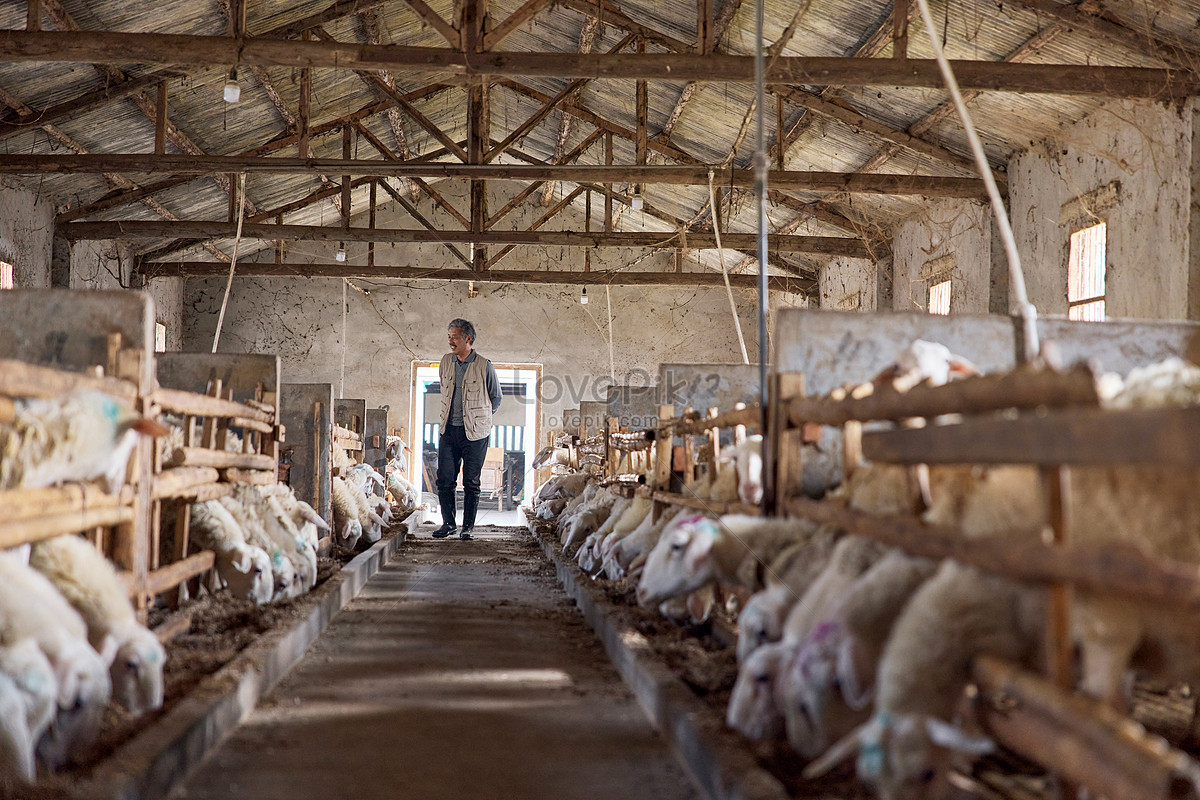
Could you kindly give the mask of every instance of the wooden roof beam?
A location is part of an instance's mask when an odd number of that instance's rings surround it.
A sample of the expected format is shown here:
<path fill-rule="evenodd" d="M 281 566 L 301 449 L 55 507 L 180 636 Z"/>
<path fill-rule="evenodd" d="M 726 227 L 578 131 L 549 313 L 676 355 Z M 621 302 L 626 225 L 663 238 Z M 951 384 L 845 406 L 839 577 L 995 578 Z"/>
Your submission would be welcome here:
<path fill-rule="evenodd" d="M 545 52 L 466 53 L 447 49 L 379 45 L 375 46 L 323 41 L 288 41 L 256 37 L 237 40 L 228 37 L 118 32 L 35 32 L 0 30 L 0 62 L 131 63 L 313 67 L 367 71 L 407 69 L 446 72 L 458 76 L 537 76 L 563 78 L 640 79 L 752 83 L 754 76 L 753 57 L 718 54 L 657 53 L 637 54 L 580 54 Z M 1012 64 L 955 59 L 951 63 L 961 88 L 1043 94 L 1072 94 L 1169 99 L 1184 98 L 1200 90 L 1200 77 L 1188 70 L 1067 64 Z M 766 83 L 939 88 L 943 85 L 937 62 L 929 59 L 866 59 L 839 57 L 780 57 L 767 66 Z"/>
<path fill-rule="evenodd" d="M 698 41 L 696 51 L 709 52 L 715 51 L 734 16 L 744 0 L 726 0 L 714 19 L 705 43 Z M 699 83 L 694 80 L 686 84 L 668 117 L 667 121 L 657 138 L 664 143 L 668 141 L 675 127 L 691 99 L 699 87 Z"/>
<path fill-rule="evenodd" d="M 550 166 L 453 164 L 436 162 L 396 162 L 383 160 L 272 158 L 247 157 L 116 154 L 36 155 L 0 155 L 0 174 L 34 174 L 43 173 L 76 174 L 114 172 L 137 173 L 213 173 L 346 174 L 397 177 L 413 176 L 486 180 L 554 180 L 702 186 L 708 186 L 710 168 L 714 184 L 746 188 L 754 186 L 754 170 L 682 166 L 580 165 Z M 770 170 L 767 175 L 772 187 L 785 190 L 841 192 L 981 198 L 986 195 L 980 179 L 923 175 L 842 173 Z"/>
<path fill-rule="evenodd" d="M 389 184 L 387 180 L 379 180 L 379 185 L 401 205 L 410 216 L 427 230 L 434 231 L 439 230 L 420 211 Z M 452 244 L 441 242 L 444 247 L 459 261 L 468 269 L 472 268 L 472 261 Z"/>
<path fill-rule="evenodd" d="M 675 232 L 654 232 L 505 231 L 501 230 L 482 231 L 381 229 L 242 223 L 242 239 L 324 241 L 450 243 L 541 245 L 572 247 L 677 247 L 683 245 Z M 140 221 L 76 222 L 60 226 L 58 231 L 70 241 L 142 238 L 233 239 L 237 234 L 237 223 L 197 221 L 162 222 Z M 804 252 L 866 258 L 866 249 L 861 240 L 850 238 L 771 235 L 769 245 L 780 252 Z M 754 249 L 758 234 L 727 233 L 722 236 L 723 244 L 732 249 Z M 688 247 L 713 249 L 716 245 L 713 234 L 693 233 L 687 235 Z"/>
<path fill-rule="evenodd" d="M 1150 52 L 1170 66 L 1191 70 L 1200 62 L 1200 50 L 1178 38 L 1159 32 L 1140 31 L 1114 19 L 1113 13 L 1104 8 L 1102 16 L 1091 12 L 1091 6 L 1087 3 L 1063 5 L 1053 0 L 1017 0 L 1018 5 L 1047 16 L 1059 24 L 1089 33 L 1101 39 L 1140 54 Z"/>
<path fill-rule="evenodd" d="M 493 50 L 509 35 L 514 32 L 543 9 L 550 4 L 551 0 L 528 0 L 502 22 L 484 35 L 482 50 Z"/>
<path fill-rule="evenodd" d="M 454 269 L 353 265 L 344 263 L 322 264 L 285 264 L 247 262 L 238 264 L 238 275 L 243 277 L 372 278 L 415 280 L 460 281 L 581 285 L 632 285 L 723 286 L 722 274 L 711 271 L 676 272 L 632 272 L 621 270 L 566 271 L 562 270 L 531 271 L 498 269 L 493 271 L 473 271 Z M 217 262 L 192 261 L 188 262 L 143 262 L 137 271 L 148 279 L 160 277 L 220 277 L 228 272 L 227 266 Z M 814 281 L 786 276 L 768 276 L 772 289 L 797 293 L 812 291 Z M 757 275 L 731 275 L 729 279 L 732 288 L 749 289 L 756 287 Z"/>
<path fill-rule="evenodd" d="M 413 157 L 403 126 L 400 108 L 395 106 L 387 110 L 389 123 L 400 157 L 406 160 Z M 363 24 L 366 43 L 372 45 L 381 44 L 381 34 L 377 16 L 373 9 L 363 12 L 359 16 Z M 403 179 L 400 181 L 414 203 L 419 197 L 419 188 L 409 179 Z M 391 71 L 382 71 L 378 75 L 390 89 L 396 90 L 395 80 Z M 360 132 L 365 132 L 365 126 L 358 125 Z"/>
<path fill-rule="evenodd" d="M 566 208 L 579 196 L 586 190 L 582 187 L 578 186 L 550 209 L 545 212 L 525 230 L 529 231 L 536 231 Z M 507 245 L 499 250 L 496 254 L 489 258 L 486 263 L 486 268 L 490 269 L 516 247 L 516 245 Z"/>
<path fill-rule="evenodd" d="M 485 229 L 489 229 L 536 191 L 545 182 L 540 180 L 529 183 L 524 189 L 511 199 L 497 212 L 488 218 L 485 224 Z M 570 152 L 565 154 L 560 162 L 554 163 L 572 163 L 604 134 L 598 128 L 582 141 Z M 521 156 L 520 151 L 513 150 L 515 155 Z M 500 146 L 495 145 L 493 149 Z"/>
<path fill-rule="evenodd" d="M 432 9 L 422 0 L 404 0 L 410 7 L 422 22 L 431 26 L 454 48 L 460 48 L 462 40 L 461 32 Z"/>

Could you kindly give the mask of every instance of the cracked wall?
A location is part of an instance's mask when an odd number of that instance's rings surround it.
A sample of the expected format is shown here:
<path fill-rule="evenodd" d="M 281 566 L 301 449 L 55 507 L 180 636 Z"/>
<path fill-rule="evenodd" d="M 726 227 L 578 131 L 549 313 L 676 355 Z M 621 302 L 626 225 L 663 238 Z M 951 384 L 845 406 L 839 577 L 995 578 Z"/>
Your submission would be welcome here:
<path fill-rule="evenodd" d="M 38 193 L 4 177 L 0 182 L 0 259 L 13 265 L 14 285 L 19 288 L 46 288 L 51 286 L 52 243 L 55 211 L 52 204 Z"/>

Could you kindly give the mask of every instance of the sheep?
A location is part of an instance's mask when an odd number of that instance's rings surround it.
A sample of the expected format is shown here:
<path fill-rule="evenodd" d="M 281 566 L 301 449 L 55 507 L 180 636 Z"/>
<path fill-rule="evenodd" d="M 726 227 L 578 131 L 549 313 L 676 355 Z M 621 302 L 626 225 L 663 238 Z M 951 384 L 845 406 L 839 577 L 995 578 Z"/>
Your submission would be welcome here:
<path fill-rule="evenodd" d="M 403 477 L 399 471 L 389 469 L 386 476 L 387 492 L 391 494 L 395 503 L 405 510 L 414 509 L 420 504 L 420 494 L 414 485 Z"/>
<path fill-rule="evenodd" d="M 0 646 L 0 787 L 14 779 L 31 783 L 35 778 L 35 746 L 54 718 L 57 705 L 58 685 L 53 668 L 34 640 L 28 637 L 10 645 Z"/>
<path fill-rule="evenodd" d="M 116 653 L 109 670 L 113 700 L 134 715 L 161 707 L 163 702 L 163 669 L 167 654 L 156 636 L 138 621 L 127 591 L 111 562 L 88 541 L 73 533 L 35 543 L 30 558 L 30 565 L 50 580 L 86 623 L 88 642 L 98 651 L 106 651 L 110 639 L 115 643 Z"/>
<path fill-rule="evenodd" d="M 1012 582 L 947 560 L 915 593 L 895 623 L 878 668 L 874 717 L 838 742 L 805 769 L 805 777 L 816 777 L 858 749 L 858 778 L 872 785 L 883 800 L 931 797 L 943 785 L 950 749 L 973 755 L 988 752 L 994 745 L 988 740 L 971 737 L 949 722 L 969 678 L 969 664 L 978 655 L 989 654 L 1021 664 L 1032 664 L 1040 654 L 1046 592 L 1020 587 Z"/>
<path fill-rule="evenodd" d="M 294 598 L 301 593 L 293 563 L 281 546 L 270 537 L 261 518 L 244 507 L 237 497 L 229 496 L 218 499 L 217 503 L 225 508 L 236 522 L 236 526 L 242 531 L 246 542 L 264 550 L 270 558 L 270 567 L 273 578 L 273 592 L 270 600 L 275 601 Z"/>
<path fill-rule="evenodd" d="M 303 539 L 311 545 L 314 551 L 317 549 L 319 541 L 318 531 L 330 531 L 330 525 L 306 502 L 296 498 L 292 489 L 284 484 L 276 483 L 258 487 L 262 493 L 274 497 L 289 517 Z"/>
<path fill-rule="evenodd" d="M 604 541 L 611 536 L 624 536 L 636 529 L 646 517 L 650 515 L 653 507 L 653 500 L 643 497 L 636 497 L 626 505 L 620 515 L 611 512 L 607 520 L 587 539 L 577 555 L 577 561 L 584 570 L 591 572 L 600 568 L 602 556 L 601 548 Z"/>
<path fill-rule="evenodd" d="M 763 492 L 763 482 L 762 435 L 749 436 L 735 447 L 736 468 L 738 479 L 738 496 L 744 504 L 758 505 L 762 502 Z"/>
<path fill-rule="evenodd" d="M 47 578 L 32 568 L 13 559 L 0 559 L 0 646 L 15 646 L 25 639 L 34 640 L 53 668 L 57 683 L 57 711 L 49 729 L 38 743 L 38 751 L 45 763 L 54 770 L 66 763 L 72 755 L 89 746 L 98 732 L 103 711 L 111 696 L 109 669 L 115 650 L 110 639 L 104 653 L 99 653 L 88 643 L 86 623 Z"/>
<path fill-rule="evenodd" d="M 752 592 L 761 589 L 765 580 L 761 567 L 769 563 L 784 549 L 817 533 L 821 527 L 805 520 L 768 520 L 746 515 L 726 515 L 718 521 L 694 515 L 675 518 L 647 558 L 637 590 L 638 602 L 642 607 L 651 608 L 671 597 L 689 592 L 711 581 L 723 582 Z"/>
<path fill-rule="evenodd" d="M 838 739 L 867 718 L 864 713 L 872 694 L 875 670 L 894 623 L 914 592 L 936 571 L 935 561 L 913 558 L 893 549 L 866 570 L 825 607 L 811 616 L 820 620 L 803 639 L 794 639 L 800 645 L 779 680 L 781 706 L 786 720 L 789 741 L 798 752 L 811 757 L 825 749 L 831 738 Z"/>
<path fill-rule="evenodd" d="M 15 405 L 13 420 L 0 424 L 0 489 L 25 488 L 41 488 L 69 481 L 87 481 L 98 479 L 106 492 L 115 493 L 124 482 L 127 464 L 139 434 L 158 436 L 165 434 L 168 429 L 153 420 L 133 414 L 111 396 L 96 390 L 77 390 L 54 398 L 22 400 Z"/>
<path fill-rule="evenodd" d="M 783 664 L 790 658 L 796 647 L 795 643 L 769 642 L 751 652 L 742 664 L 727 708 L 726 721 L 729 727 L 754 740 L 773 738 L 782 732 L 782 716 L 777 712 L 776 683 Z"/>
<path fill-rule="evenodd" d="M 564 497 L 571 498 L 582 492 L 591 476 L 585 473 L 565 473 L 567 474 L 553 476 L 543 484 L 535 494 L 534 501 L 535 506 L 541 501 Z"/>
<path fill-rule="evenodd" d="M 601 554 L 605 573 L 611 579 L 623 578 L 628 570 L 630 577 L 639 577 L 649 551 L 656 544 L 668 524 L 684 511 L 682 507 L 674 506 L 663 511 L 658 520 L 652 522 L 652 515 L 648 515 L 637 529 L 609 545 L 612 539 L 607 540 Z"/>
<path fill-rule="evenodd" d="M 274 588 L 271 558 L 265 550 L 246 541 L 245 535 L 240 526 L 227 509 L 215 500 L 194 503 L 191 507 L 191 531 L 197 544 L 214 552 L 216 571 L 233 596 L 260 605 L 272 600 Z"/>
<path fill-rule="evenodd" d="M 316 584 L 317 558 L 315 548 L 302 537 L 290 517 L 271 493 L 265 493 L 257 486 L 237 484 L 232 496 L 221 499 L 235 516 L 253 541 L 273 554 L 276 548 L 292 566 L 294 578 L 285 597 L 292 598 L 309 590 Z M 255 541 L 261 532 L 265 539 Z"/>
<path fill-rule="evenodd" d="M 765 588 L 751 596 L 744 605 L 737 619 L 738 640 L 736 646 L 737 661 L 740 665 L 745 664 L 749 656 L 757 649 L 767 644 L 779 641 L 782 637 L 784 622 L 788 613 L 799 597 L 788 585 L 770 583 Z"/>
<path fill-rule="evenodd" d="M 336 543 L 347 548 L 353 548 L 362 534 L 362 525 L 359 515 L 358 504 L 352 491 L 343 478 L 339 477 L 334 477 L 331 482 L 331 491 L 334 522 L 334 535 Z"/>

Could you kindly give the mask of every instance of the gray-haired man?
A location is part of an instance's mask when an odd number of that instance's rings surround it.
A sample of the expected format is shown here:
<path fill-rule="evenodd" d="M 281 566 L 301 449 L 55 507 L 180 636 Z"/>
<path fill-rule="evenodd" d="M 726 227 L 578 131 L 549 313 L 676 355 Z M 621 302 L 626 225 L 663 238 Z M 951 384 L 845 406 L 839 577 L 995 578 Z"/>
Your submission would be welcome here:
<path fill-rule="evenodd" d="M 456 485 L 461 465 L 464 490 L 463 524 L 460 539 L 471 540 L 480 492 L 480 479 L 492 425 L 492 416 L 500 406 L 502 394 L 494 367 L 489 360 L 478 355 L 473 348 L 476 335 L 474 325 L 463 319 L 453 319 L 448 326 L 448 343 L 451 351 L 442 358 L 440 363 L 441 405 L 437 484 L 443 524 L 432 534 L 434 538 L 444 538 L 456 532 Z"/>

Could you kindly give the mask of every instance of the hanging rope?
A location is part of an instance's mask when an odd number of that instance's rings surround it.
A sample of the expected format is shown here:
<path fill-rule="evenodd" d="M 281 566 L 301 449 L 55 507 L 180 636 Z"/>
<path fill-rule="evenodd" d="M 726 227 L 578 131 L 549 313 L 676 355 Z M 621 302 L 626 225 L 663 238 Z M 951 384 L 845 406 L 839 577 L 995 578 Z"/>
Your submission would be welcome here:
<path fill-rule="evenodd" d="M 231 289 L 232 282 L 235 271 L 242 232 L 245 202 L 245 187 L 246 175 L 243 171 L 239 177 L 238 185 L 239 200 L 236 233 L 231 261 L 223 298 L 219 314 L 211 352 L 216 353 L 218 346 Z"/>
<path fill-rule="evenodd" d="M 989 164 L 949 63 L 939 42 L 927 0 L 918 0 L 923 20 L 947 89 L 962 121 L 978 170 L 985 184 L 1005 249 L 1009 266 L 1010 281 L 1016 313 L 1022 318 L 1024 338 L 1024 361 L 1032 361 L 1039 352 L 1036 308 L 1028 301 L 1022 267 L 1014 236 L 1009 219 Z"/>
<path fill-rule="evenodd" d="M 341 359 L 341 366 L 338 398 L 344 399 L 344 388 L 345 366 L 347 347 L 347 293 L 348 279 L 343 278 L 342 305 Z"/>
<path fill-rule="evenodd" d="M 744 364 L 749 364 L 748 355 L 727 271 L 721 239 L 718 208 L 715 200 L 714 177 L 714 172 L 711 168 L 708 172 L 708 184 L 713 220 L 713 226 L 720 265 L 735 327 Z"/>

